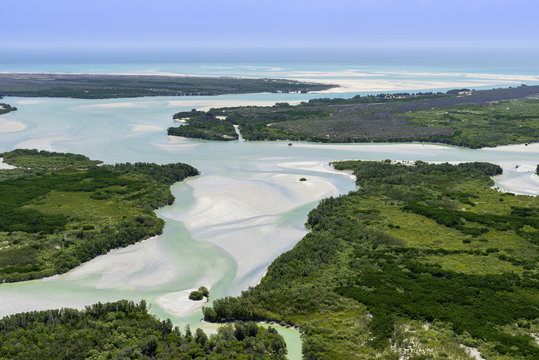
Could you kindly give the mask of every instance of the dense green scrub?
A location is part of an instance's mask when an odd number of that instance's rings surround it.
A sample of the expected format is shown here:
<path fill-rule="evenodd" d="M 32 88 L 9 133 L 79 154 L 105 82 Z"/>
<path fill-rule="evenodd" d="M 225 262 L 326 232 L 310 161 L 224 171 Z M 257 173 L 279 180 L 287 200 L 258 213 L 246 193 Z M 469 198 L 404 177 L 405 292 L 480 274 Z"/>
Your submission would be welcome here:
<path fill-rule="evenodd" d="M 17 108 L 5 103 L 0 103 L 0 115 L 13 111 L 17 110 Z M 1 100 L 1 96 L 0 98 Z"/>
<path fill-rule="evenodd" d="M 217 95 L 224 94 L 234 94 L 268 92 L 305 92 L 329 89 L 337 85 L 332 85 L 297 81 L 286 79 L 260 79 L 221 77 L 165 76 L 149 75 L 109 75 L 87 74 L 51 74 L 29 73 L 5 73 L 0 75 L 0 93 L 9 96 L 46 97 L 63 97 L 91 99 L 117 98 L 151 96 Z"/>
<path fill-rule="evenodd" d="M 123 300 L 114 303 L 96 304 L 88 307 L 83 311 L 65 309 L 16 314 L 0 320 L 0 358 L 5 359 L 176 359 L 285 359 L 286 347 L 284 340 L 273 328 L 265 329 L 252 322 L 230 324 L 219 328 L 216 334 L 208 336 L 198 328 L 194 335 L 188 328 L 183 333 L 168 320 L 160 321 L 149 314 L 144 301 L 139 304 Z"/>
<path fill-rule="evenodd" d="M 238 136 L 234 128 L 233 123 L 228 120 L 222 118 L 220 119 L 216 117 L 219 113 L 215 114 L 213 111 L 206 112 L 193 110 L 189 112 L 179 112 L 172 117 L 177 120 L 186 121 L 185 125 L 177 127 L 170 127 L 168 130 L 168 135 L 178 136 L 211 140 L 219 140 L 223 141 L 230 140 L 237 140 Z"/>
<path fill-rule="evenodd" d="M 312 230 L 292 250 L 282 255 L 271 264 L 261 283 L 238 297 L 215 300 L 212 307 L 204 308 L 205 319 L 212 321 L 263 319 L 298 325 L 304 334 L 304 352 L 306 359 L 397 359 L 401 357 L 412 359 L 469 359 L 462 345 L 477 348 L 485 359 L 536 359 L 539 354 L 533 335 L 538 333 L 539 275 L 537 263 L 539 256 L 539 198 L 494 191 L 490 177 L 501 173 L 501 167 L 487 163 L 443 164 L 394 164 L 390 162 L 348 161 L 333 163 L 336 169 L 354 171 L 359 189 L 341 197 L 323 200 L 309 215 L 307 224 Z"/>
<path fill-rule="evenodd" d="M 412 124 L 423 127 L 448 127 L 454 130 L 450 136 L 429 139 L 433 141 L 474 148 L 487 146 L 492 147 L 503 144 L 539 142 L 539 99 L 523 99 L 502 102 L 485 105 L 467 105 L 414 112 L 405 114 Z"/>
<path fill-rule="evenodd" d="M 197 175 L 199 171 L 183 163 L 160 165 L 143 163 L 97 166 L 98 162 L 81 155 L 40 152 L 33 150 L 16 150 L 11 152 L 0 154 L 6 163 L 25 167 L 8 170 L 0 170 L 0 256 L 0 281 L 19 281 L 43 277 L 64 272 L 111 249 L 128 245 L 161 233 L 164 222 L 152 212 L 158 207 L 173 203 L 174 199 L 169 189 L 170 185 L 187 177 Z"/>
<path fill-rule="evenodd" d="M 522 86 L 516 88 L 470 91 L 441 93 L 400 94 L 369 96 L 358 96 L 348 99 L 313 99 L 293 107 L 285 103 L 269 107 L 243 107 L 211 109 L 212 116 L 200 115 L 197 121 L 206 123 L 196 125 L 206 133 L 220 133 L 224 124 L 215 120 L 213 115 L 226 116 L 227 125 L 232 132 L 232 124 L 238 125 L 244 140 L 299 140 L 321 142 L 396 142 L 423 141 L 443 143 L 474 148 L 506 144 L 535 142 L 539 140 L 539 99 L 521 99 L 539 92 L 539 86 Z M 185 127 L 183 136 L 193 137 L 189 131 Z M 220 140 L 234 140 L 236 137 L 221 137 Z"/>

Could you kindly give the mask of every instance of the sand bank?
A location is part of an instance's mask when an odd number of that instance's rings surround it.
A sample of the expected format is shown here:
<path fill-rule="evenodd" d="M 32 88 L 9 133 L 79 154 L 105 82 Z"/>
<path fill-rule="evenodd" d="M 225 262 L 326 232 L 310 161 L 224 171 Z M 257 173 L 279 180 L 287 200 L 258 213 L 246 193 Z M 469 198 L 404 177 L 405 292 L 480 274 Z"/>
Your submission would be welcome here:
<path fill-rule="evenodd" d="M 250 106 L 271 106 L 280 101 L 260 100 L 253 100 L 247 99 L 243 100 L 237 99 L 230 100 L 215 98 L 217 99 L 203 100 L 184 99 L 178 100 L 168 101 L 168 106 L 173 107 L 186 106 L 190 107 L 195 108 L 200 111 L 207 111 L 213 108 L 231 107 Z M 286 101 L 292 105 L 298 104 L 302 101 L 298 100 L 299 101 Z"/>
<path fill-rule="evenodd" d="M 515 152 L 519 152 L 534 153 L 539 154 L 539 143 L 531 143 L 529 144 L 521 144 L 503 145 L 495 147 L 483 148 L 479 150 L 483 151 L 492 151 Z"/>
<path fill-rule="evenodd" d="M 112 250 L 106 254 L 99 256 L 60 276 L 65 280 L 88 281 L 88 285 L 97 289 L 124 288 L 146 288 L 164 284 L 175 278 L 176 272 L 174 264 L 159 247 L 158 236 L 151 238 L 126 247 Z"/>
<path fill-rule="evenodd" d="M 192 235 L 194 240 L 208 242 L 219 246 L 231 255 L 238 265 L 236 277 L 253 285 L 261 278 L 268 264 L 279 254 L 287 250 L 306 233 L 305 229 L 279 224 L 280 215 L 303 205 L 331 196 L 339 195 L 337 188 L 325 178 L 312 175 L 296 174 L 255 173 L 252 177 L 247 179 L 210 175 L 187 180 L 187 184 L 193 188 L 193 195 L 195 202 L 191 209 L 180 215 L 170 214 L 177 220 L 183 222 Z M 308 181 L 299 181 L 301 177 L 306 177 Z"/>
<path fill-rule="evenodd" d="M 0 133 L 2 133 L 17 132 L 25 129 L 26 127 L 27 126 L 19 122 L 11 121 L 0 120 Z"/>
<path fill-rule="evenodd" d="M 48 137 L 46 138 L 40 138 L 27 140 L 17 144 L 15 147 L 17 148 L 30 149 L 44 150 L 49 151 L 56 151 L 52 144 L 57 141 L 64 140 L 66 139 L 62 137 Z"/>
<path fill-rule="evenodd" d="M 428 89 L 461 88 L 473 88 L 487 86 L 494 86 L 501 81 L 475 79 L 471 80 L 455 81 L 408 79 L 342 79 L 320 79 L 312 78 L 310 79 L 297 79 L 326 84 L 337 84 L 339 87 L 318 91 L 312 91 L 312 93 L 326 94 L 331 93 L 360 92 L 383 92 L 406 91 L 418 91 Z M 511 82 L 507 85 L 515 85 L 519 82 Z"/>
<path fill-rule="evenodd" d="M 164 310 L 169 313 L 177 317 L 183 318 L 188 316 L 198 310 L 207 303 L 207 299 L 205 298 L 199 301 L 194 301 L 189 299 L 189 295 L 191 291 L 197 290 L 197 288 L 194 288 L 186 290 L 164 294 L 156 299 L 156 303 Z"/>
<path fill-rule="evenodd" d="M 48 101 L 44 99 L 23 99 L 15 101 L 15 104 L 22 105 L 30 105 L 46 103 Z"/>
<path fill-rule="evenodd" d="M 294 143 L 295 147 L 319 149 L 323 148 L 330 150 L 341 150 L 357 152 L 387 152 L 389 145 L 393 150 L 395 149 L 400 152 L 404 152 L 412 154 L 424 155 L 425 151 L 438 150 L 448 146 L 440 144 L 441 145 L 418 143 L 391 143 L 393 144 L 376 143 L 343 144 L 329 144 L 299 143 Z"/>
<path fill-rule="evenodd" d="M 162 128 L 157 126 L 151 125 L 133 125 L 133 127 L 132 131 L 135 132 L 145 132 L 160 131 L 164 130 Z"/>
<path fill-rule="evenodd" d="M 354 181 L 356 180 L 356 177 L 348 172 L 335 170 L 329 164 L 321 162 L 287 162 L 285 163 L 279 163 L 278 166 L 282 168 L 289 169 L 295 169 L 299 170 L 316 172 L 332 174 L 336 174 L 346 176 L 350 178 Z"/>

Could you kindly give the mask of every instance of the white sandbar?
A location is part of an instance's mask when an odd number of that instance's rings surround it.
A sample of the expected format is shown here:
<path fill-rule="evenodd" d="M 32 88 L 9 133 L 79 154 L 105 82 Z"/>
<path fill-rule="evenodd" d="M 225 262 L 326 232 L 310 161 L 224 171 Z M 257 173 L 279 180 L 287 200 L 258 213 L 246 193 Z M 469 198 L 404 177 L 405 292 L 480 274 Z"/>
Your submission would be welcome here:
<path fill-rule="evenodd" d="M 163 130 L 162 128 L 157 126 L 151 125 L 134 125 L 132 131 L 137 132 L 144 132 L 159 131 Z"/>
<path fill-rule="evenodd" d="M 183 318 L 188 316 L 198 310 L 207 303 L 207 299 L 205 298 L 199 301 L 190 300 L 189 295 L 191 291 L 198 290 L 195 288 L 181 291 L 164 294 L 156 299 L 156 303 L 164 310 L 169 313 L 177 317 Z"/>
<path fill-rule="evenodd" d="M 192 208 L 181 215 L 169 215 L 183 222 L 195 240 L 213 243 L 228 252 L 238 264 L 236 277 L 246 279 L 252 286 L 261 278 L 266 266 L 279 254 L 288 249 L 306 233 L 305 229 L 278 224 L 279 216 L 300 206 L 331 196 L 338 196 L 338 190 L 332 183 L 323 177 L 300 174 L 268 173 L 254 173 L 251 178 L 234 178 L 212 175 L 187 180 L 187 184 L 193 188 L 193 196 L 196 200 Z M 304 176 L 308 181 L 299 181 Z"/>
<path fill-rule="evenodd" d="M 169 282 L 174 278 L 176 274 L 174 265 L 159 248 L 158 235 L 151 238 L 126 247 L 112 250 L 106 254 L 99 256 L 64 274 L 58 277 L 68 280 L 73 280 L 82 281 L 86 279 L 92 279 L 89 285 L 97 289 L 124 288 L 145 288 L 152 287 Z"/>
<path fill-rule="evenodd" d="M 30 149 L 44 150 L 49 151 L 55 151 L 55 148 L 51 144 L 60 140 L 66 139 L 62 137 L 48 137 L 46 138 L 40 138 L 27 140 L 17 144 L 15 147 L 17 148 Z"/>
<path fill-rule="evenodd" d="M 8 120 L 4 121 L 0 121 L 0 133 L 4 133 L 15 132 L 23 130 L 27 127 L 23 124 L 19 122 L 11 121 L 6 121 Z"/>

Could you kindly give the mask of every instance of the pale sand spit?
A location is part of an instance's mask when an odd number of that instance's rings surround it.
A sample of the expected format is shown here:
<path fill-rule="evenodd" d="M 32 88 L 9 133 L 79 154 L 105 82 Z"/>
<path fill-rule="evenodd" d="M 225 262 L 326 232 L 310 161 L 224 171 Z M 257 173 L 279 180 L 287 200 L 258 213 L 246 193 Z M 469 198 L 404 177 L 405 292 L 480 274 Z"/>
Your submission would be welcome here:
<path fill-rule="evenodd" d="M 133 127 L 132 131 L 135 132 L 146 132 L 159 131 L 163 130 L 162 128 L 157 126 L 151 125 L 133 125 Z"/>
<path fill-rule="evenodd" d="M 537 175 L 533 174 L 529 175 L 523 173 L 523 176 L 513 177 L 508 179 L 502 180 L 497 180 L 497 187 L 501 187 L 500 191 L 506 192 L 509 191 L 513 193 L 527 195 L 531 195 L 535 196 L 539 195 L 539 183 Z"/>
<path fill-rule="evenodd" d="M 539 154 L 539 143 L 531 143 L 527 144 L 522 144 L 504 145 L 496 147 L 482 148 L 481 151 L 492 151 L 515 152 L 524 152 L 528 153 Z"/>
<path fill-rule="evenodd" d="M 387 144 L 378 143 L 372 144 L 373 143 L 350 144 L 325 144 L 303 143 L 295 143 L 294 147 L 311 148 L 315 148 L 319 149 L 324 148 L 331 150 L 344 150 L 358 152 L 387 152 Z M 417 143 L 403 143 L 401 144 L 395 143 L 390 146 L 403 152 L 410 153 L 424 154 L 427 150 L 441 150 L 439 149 L 448 146 L 440 145 Z"/>
<path fill-rule="evenodd" d="M 66 139 L 62 137 L 48 137 L 46 138 L 40 138 L 27 140 L 17 144 L 15 147 L 17 148 L 30 149 L 44 150 L 49 151 L 56 151 L 52 144 L 57 141 L 64 140 Z"/>
<path fill-rule="evenodd" d="M 0 133 L 4 133 L 17 132 L 25 129 L 26 127 L 27 126 L 19 122 L 11 121 L 2 121 L 4 120 L 0 121 Z"/>
<path fill-rule="evenodd" d="M 164 310 L 169 313 L 177 317 L 183 318 L 188 316 L 198 310 L 207 303 L 207 299 L 205 298 L 199 301 L 194 301 L 189 299 L 189 295 L 191 291 L 198 290 L 195 288 L 181 291 L 169 293 L 160 296 L 156 299 L 156 303 Z"/>
<path fill-rule="evenodd" d="M 309 81 L 327 84 L 337 84 L 339 87 L 318 91 L 313 91 L 312 93 L 326 94 L 331 93 L 360 92 L 381 92 L 404 91 L 417 91 L 427 89 L 460 88 L 473 88 L 487 86 L 493 86 L 500 83 L 501 80 L 475 79 L 456 81 L 409 79 L 397 79 L 393 80 L 387 79 L 359 79 L 302 79 Z M 502 81 L 508 85 L 517 85 L 518 81 Z"/>
<path fill-rule="evenodd" d="M 176 267 L 158 247 L 158 236 L 156 236 L 126 247 L 112 250 L 106 254 L 99 256 L 60 276 L 66 280 L 89 281 L 88 286 L 98 289 L 127 288 L 143 288 L 154 287 L 168 282 L 174 279 L 176 275 Z"/>
<path fill-rule="evenodd" d="M 259 173 L 248 179 L 236 179 L 213 175 L 187 180 L 187 184 L 193 188 L 193 195 L 196 200 L 192 208 L 181 216 L 176 216 L 176 220 L 183 222 L 196 240 L 213 243 L 228 252 L 236 260 L 238 267 L 236 278 L 247 278 L 248 285 L 254 285 L 261 278 L 266 266 L 280 253 L 288 249 L 306 233 L 305 229 L 281 224 L 277 225 L 279 215 L 303 205 L 331 196 L 338 196 L 338 189 L 323 177 L 292 174 Z M 301 177 L 306 177 L 308 181 L 299 181 Z"/>
<path fill-rule="evenodd" d="M 202 100 L 182 99 L 180 100 L 174 100 L 168 102 L 168 106 L 174 107 L 183 106 L 188 106 L 196 109 L 200 111 L 207 111 L 213 108 L 231 107 L 250 106 L 271 106 L 280 101 L 260 100 L 232 100 L 220 99 Z M 296 101 L 287 101 L 290 105 L 295 105 L 301 102 L 300 100 Z"/>
<path fill-rule="evenodd" d="M 284 163 L 280 163 L 276 166 L 287 169 L 295 169 L 299 170 L 316 172 L 332 174 L 336 174 L 346 176 L 350 178 L 354 181 L 356 180 L 356 177 L 348 171 L 340 171 L 336 170 L 326 163 L 320 162 L 286 162 Z"/>
<path fill-rule="evenodd" d="M 30 105 L 46 103 L 48 101 L 44 99 L 23 99 L 15 101 L 15 104 L 22 105 Z"/>

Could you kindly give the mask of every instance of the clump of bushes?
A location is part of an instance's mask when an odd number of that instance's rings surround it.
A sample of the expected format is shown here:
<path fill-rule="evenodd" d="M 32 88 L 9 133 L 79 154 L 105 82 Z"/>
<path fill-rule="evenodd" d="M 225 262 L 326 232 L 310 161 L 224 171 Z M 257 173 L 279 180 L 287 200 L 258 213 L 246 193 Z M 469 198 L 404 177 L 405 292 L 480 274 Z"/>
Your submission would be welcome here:
<path fill-rule="evenodd" d="M 202 286 L 197 290 L 193 291 L 189 294 L 189 298 L 190 300 L 199 301 L 203 299 L 204 297 L 208 298 L 209 296 L 209 291 L 206 287 Z"/>

